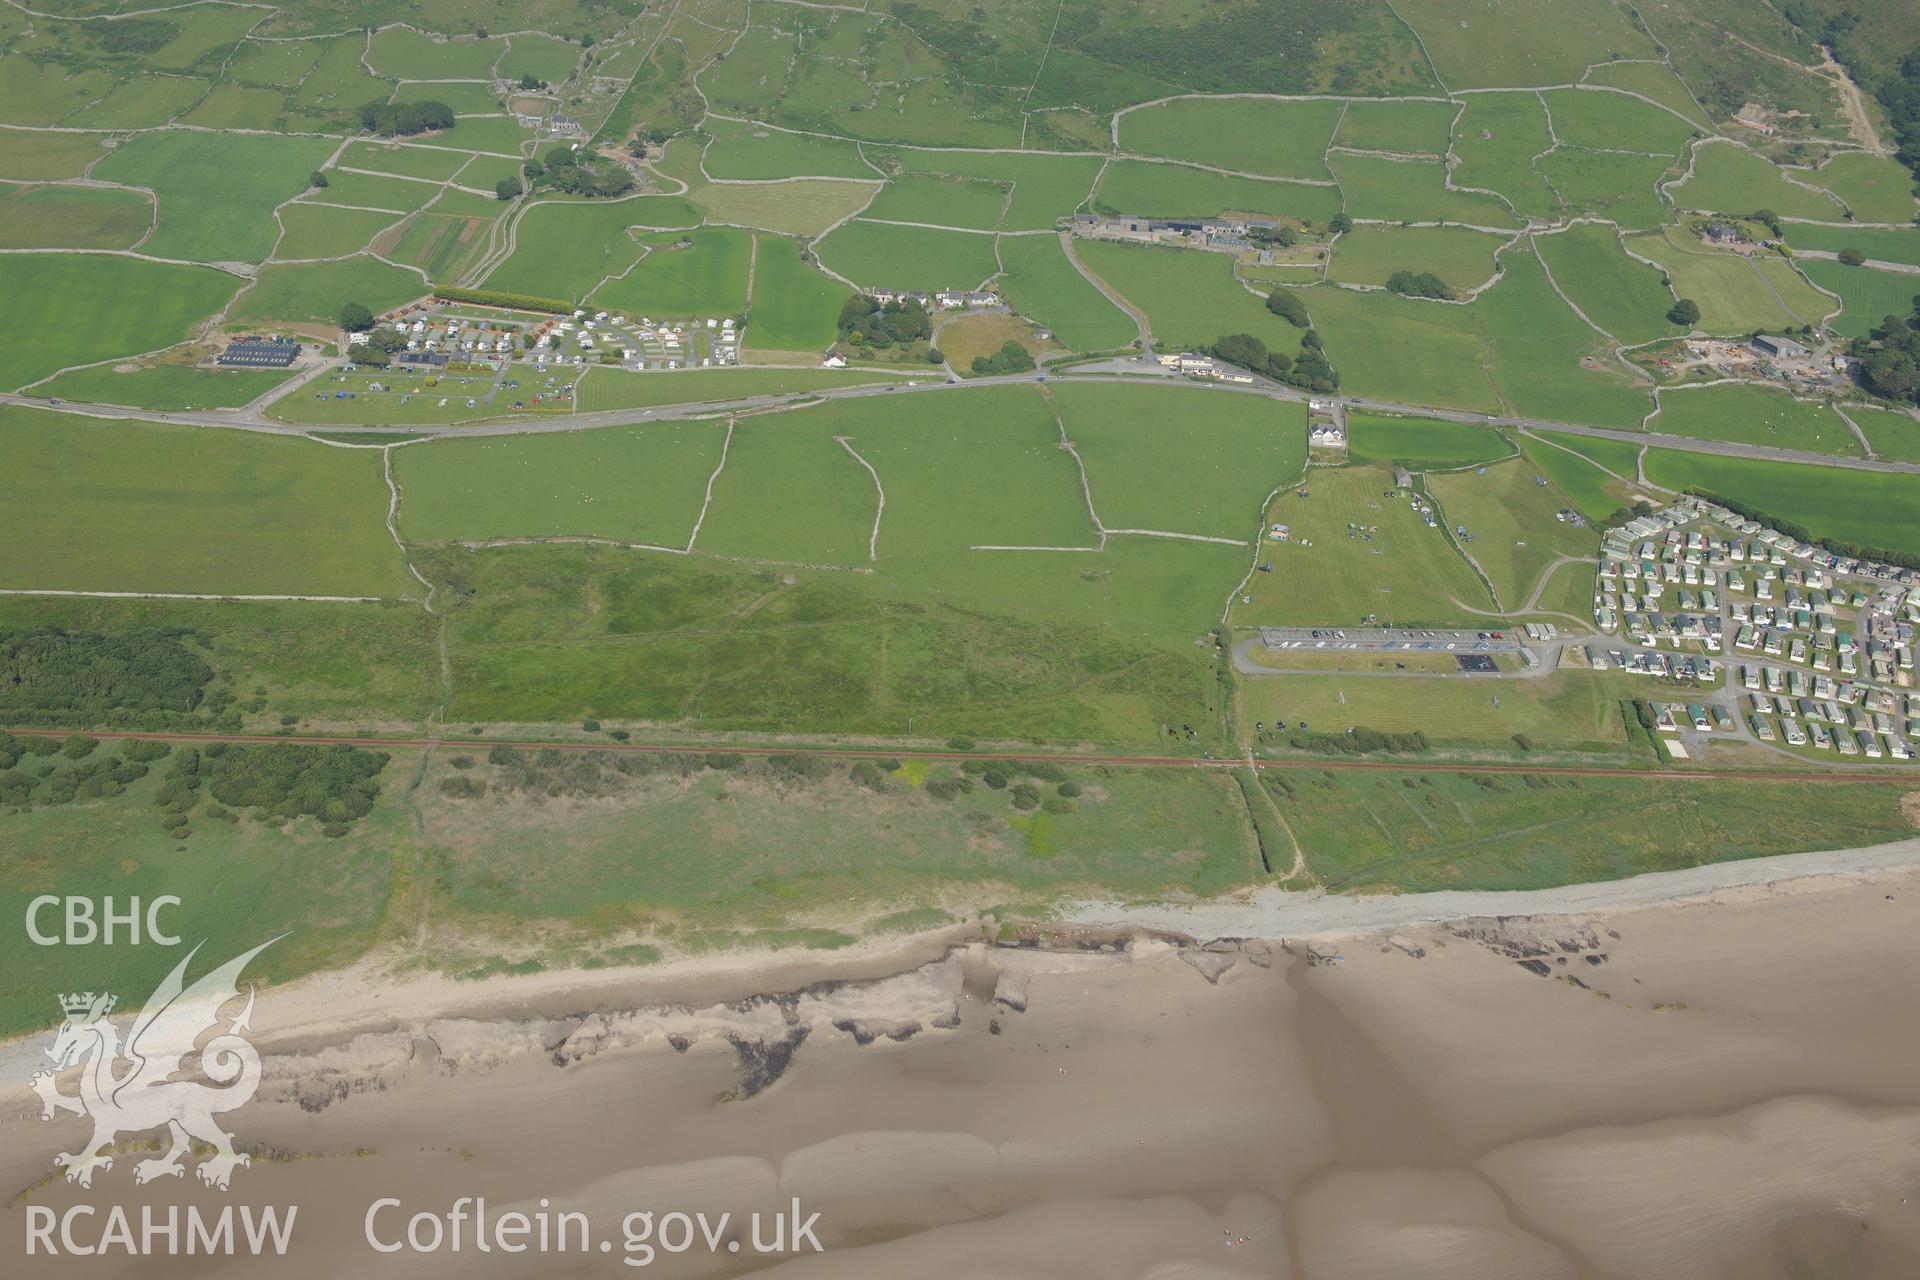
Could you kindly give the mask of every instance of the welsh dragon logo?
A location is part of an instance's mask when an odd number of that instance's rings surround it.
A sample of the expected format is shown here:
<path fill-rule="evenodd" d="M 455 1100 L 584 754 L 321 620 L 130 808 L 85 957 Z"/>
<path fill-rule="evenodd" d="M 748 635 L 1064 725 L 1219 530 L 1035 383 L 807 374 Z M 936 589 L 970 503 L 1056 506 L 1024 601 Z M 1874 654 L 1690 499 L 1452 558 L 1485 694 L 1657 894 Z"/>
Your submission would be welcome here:
<path fill-rule="evenodd" d="M 88 991 L 59 997 L 65 1017 L 46 1053 L 55 1067 L 36 1073 L 30 1083 L 43 1102 L 43 1121 L 63 1111 L 92 1118 L 93 1136 L 76 1151 L 54 1157 L 68 1181 L 90 1187 L 94 1171 L 113 1167 L 112 1147 L 119 1136 L 165 1127 L 172 1144 L 163 1155 L 135 1163 L 135 1183 L 184 1174 L 182 1162 L 195 1140 L 215 1149 L 195 1169 L 201 1182 L 227 1190 L 234 1168 L 250 1165 L 250 1157 L 235 1151 L 232 1137 L 215 1122 L 216 1115 L 241 1107 L 253 1097 L 261 1078 L 260 1056 L 241 1032 L 249 1031 L 255 992 L 249 984 L 245 1006 L 220 1029 L 222 1007 L 239 996 L 238 979 L 248 962 L 278 938 L 266 942 L 185 986 L 184 977 L 197 945 L 160 984 L 134 1021 L 123 1047 L 118 1030 L 108 1019 L 117 997 Z M 56 1076 L 77 1064 L 81 1067 L 78 1095 L 60 1092 Z M 198 1043 L 207 1031 L 217 1032 L 202 1045 Z"/>

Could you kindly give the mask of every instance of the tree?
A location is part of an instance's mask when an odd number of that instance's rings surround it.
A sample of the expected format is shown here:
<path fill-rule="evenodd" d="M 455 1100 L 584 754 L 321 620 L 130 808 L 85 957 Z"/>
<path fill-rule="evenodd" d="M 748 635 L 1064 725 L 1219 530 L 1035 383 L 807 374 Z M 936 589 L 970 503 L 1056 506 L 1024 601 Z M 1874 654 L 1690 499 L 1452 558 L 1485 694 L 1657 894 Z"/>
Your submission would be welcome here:
<path fill-rule="evenodd" d="M 518 87 L 524 90 L 537 90 L 546 88 L 546 83 L 529 73 L 523 73 L 518 79 Z"/>
<path fill-rule="evenodd" d="M 373 328 L 374 318 L 369 308 L 358 302 L 349 302 L 343 306 L 339 317 L 341 328 L 349 332 L 364 332 Z"/>
<path fill-rule="evenodd" d="M 1849 248 L 1839 251 L 1838 260 L 1845 265 L 1855 267 L 1862 266 L 1866 260 L 1864 253 L 1857 249 Z"/>
<path fill-rule="evenodd" d="M 1677 325 L 1690 328 L 1699 322 L 1701 314 L 1698 304 L 1693 299 L 1681 298 L 1667 313 L 1667 319 Z"/>
<path fill-rule="evenodd" d="M 973 372 L 981 374 L 999 374 L 1023 372 L 1036 367 L 1032 356 L 1023 345 L 1014 340 L 1008 340 L 996 355 L 975 357 L 971 366 Z"/>
<path fill-rule="evenodd" d="M 324 189 L 329 185 L 328 180 L 324 173 L 320 171 L 315 171 L 310 175 L 309 184 L 311 188 Z"/>
<path fill-rule="evenodd" d="M 522 194 L 523 189 L 520 180 L 509 175 L 497 181 L 495 187 L 495 194 L 498 199 L 504 201 L 512 200 Z"/>
<path fill-rule="evenodd" d="M 1329 222 L 1329 229 L 1336 234 L 1343 234 L 1352 230 L 1353 226 L 1352 220 L 1343 213 L 1335 215 Z"/>
<path fill-rule="evenodd" d="M 590 49 L 595 43 L 595 37 L 590 34 L 584 34 L 581 39 L 581 45 L 582 49 Z"/>
<path fill-rule="evenodd" d="M 1393 271 L 1385 284 L 1388 290 L 1407 297 L 1449 300 L 1454 297 L 1453 290 L 1431 272 L 1415 273 L 1404 269 Z"/>
<path fill-rule="evenodd" d="M 1266 305 L 1269 312 L 1280 317 L 1296 327 L 1304 329 L 1310 326 L 1310 318 L 1306 308 L 1296 293 L 1286 288 L 1276 288 L 1267 296 Z"/>

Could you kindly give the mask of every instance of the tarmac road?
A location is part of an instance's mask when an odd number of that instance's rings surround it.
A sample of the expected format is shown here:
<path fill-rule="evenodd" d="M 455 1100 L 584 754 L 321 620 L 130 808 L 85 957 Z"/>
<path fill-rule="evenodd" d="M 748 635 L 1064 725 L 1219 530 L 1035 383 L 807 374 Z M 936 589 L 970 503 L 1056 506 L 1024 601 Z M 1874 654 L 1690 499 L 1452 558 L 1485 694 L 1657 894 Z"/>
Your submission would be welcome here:
<path fill-rule="evenodd" d="M 1178 385 L 1200 393 L 1249 395 L 1294 402 L 1320 397 L 1275 383 L 1249 385 L 1172 381 L 1159 374 L 1093 374 L 1042 370 L 1030 373 L 972 378 L 955 384 L 932 378 L 914 389 L 897 383 L 633 410 L 616 410 L 572 414 L 561 418 L 513 420 L 452 427 L 443 425 L 370 427 L 298 425 L 274 421 L 246 411 L 200 411 L 169 413 L 102 405 L 61 402 L 61 411 L 114 420 L 165 422 L 297 436 L 320 432 L 335 436 L 366 433 L 464 437 L 559 432 L 764 410 L 809 401 L 960 392 L 977 387 L 1043 382 L 1139 382 L 1151 385 Z M 1536 418 L 1478 414 L 1358 397 L 1337 397 L 1345 408 L 1405 414 L 1476 425 L 1535 429 L 1727 457 L 1828 466 L 1891 473 L 1920 474 L 1920 463 L 1836 456 L 1757 445 L 1606 428 Z M 0 394 L 0 403 L 47 408 L 48 400 L 14 394 Z"/>

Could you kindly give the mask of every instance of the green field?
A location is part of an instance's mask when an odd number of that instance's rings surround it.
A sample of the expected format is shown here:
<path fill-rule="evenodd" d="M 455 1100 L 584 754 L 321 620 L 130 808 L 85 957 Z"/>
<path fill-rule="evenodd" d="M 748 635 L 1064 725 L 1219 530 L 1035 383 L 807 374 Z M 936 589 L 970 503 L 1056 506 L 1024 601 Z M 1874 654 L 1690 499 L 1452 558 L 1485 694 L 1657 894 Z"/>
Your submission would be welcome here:
<path fill-rule="evenodd" d="M 1420 731 L 1439 749 L 1512 749 L 1512 734 L 1525 734 L 1540 748 L 1601 754 L 1620 752 L 1628 742 L 1617 700 L 1645 694 L 1646 685 L 1625 675 L 1571 671 L 1524 679 L 1473 680 L 1321 674 L 1248 680 L 1244 695 L 1251 717 L 1307 722 L 1310 732 L 1343 733 L 1350 727 L 1365 727 L 1388 733 Z M 1493 620 L 1481 619 L 1475 626 L 1498 626 Z"/>
<path fill-rule="evenodd" d="M 226 322 L 235 326 L 279 323 L 337 323 L 343 305 L 358 301 L 376 314 L 424 295 L 429 289 L 415 274 L 368 257 L 357 257 L 338 262 L 270 265 L 263 269 L 229 311 Z"/>
<path fill-rule="evenodd" d="M 1870 223 L 1911 224 L 1920 209 L 1916 205 L 1913 175 L 1897 160 L 1889 156 L 1855 152 L 1837 154 L 1812 173 L 1795 172 L 1794 177 L 1833 192 L 1844 202 L 1855 220 Z"/>
<path fill-rule="evenodd" d="M 1610 345 L 1555 294 L 1539 258 L 1533 253 L 1516 251 L 1503 255 L 1503 278 L 1473 304 L 1490 356 L 1492 377 L 1502 399 L 1516 415 L 1635 429 L 1653 406 L 1646 387 L 1638 385 L 1611 356 Z"/>
<path fill-rule="evenodd" d="M 752 299 L 746 341 L 751 349 L 789 351 L 823 350 L 837 338 L 837 313 L 852 292 L 802 262 L 798 245 L 786 237 L 763 235 L 755 237 Z"/>
<path fill-rule="evenodd" d="M 395 233 L 391 231 L 376 241 L 376 249 L 392 263 L 420 267 L 436 284 L 457 277 L 486 247 L 489 221 L 455 215 L 424 212 L 414 217 Z"/>
<path fill-rule="evenodd" d="M 1702 146 L 1696 151 L 1692 176 L 1671 191 L 1674 199 L 1681 208 L 1740 215 L 1767 208 L 1784 217 L 1838 223 L 1843 215 L 1840 205 L 1820 192 L 1789 183 L 1780 170 L 1764 158 L 1739 147 L 1723 144 Z"/>
<path fill-rule="evenodd" d="M 1670 157 L 1610 153 L 1563 147 L 1541 158 L 1537 166 L 1543 178 L 1558 191 L 1567 214 L 1607 219 L 1627 229 L 1653 228 L 1666 222 L 1672 214 L 1656 192 L 1656 186 L 1677 171 Z"/>
<path fill-rule="evenodd" d="M 1586 447 L 1577 453 L 1526 437 L 1519 438 L 1523 453 L 1536 471 L 1551 480 L 1575 507 L 1591 521 L 1601 521 L 1623 504 L 1616 493 L 1635 481 L 1638 446 L 1617 442 L 1541 432 L 1542 438 L 1574 448 Z M 1607 459 L 1610 467 L 1618 466 L 1618 473 L 1626 482 L 1616 480 L 1588 456 L 1596 454 Z M 1576 572 L 1570 566 L 1560 572 Z M 1596 450 L 1594 444 L 1607 447 Z M 1582 568 L 1581 574 L 1591 576 Z"/>
<path fill-rule="evenodd" d="M 1550 483 L 1543 486 L 1537 481 L 1549 478 L 1523 458 L 1482 468 L 1429 474 L 1427 488 L 1439 501 L 1448 527 L 1465 526 L 1472 540 L 1464 549 L 1489 577 L 1502 608 L 1510 613 L 1522 613 L 1535 588 L 1543 584 L 1543 576 L 1560 556 L 1595 557 L 1599 540 L 1593 530 L 1558 521 L 1555 514 L 1569 506 L 1569 498 Z M 1570 570 L 1591 578 L 1591 569 Z"/>
<path fill-rule="evenodd" d="M 1633 235 L 1625 240 L 1628 251 L 1659 264 L 1671 278 L 1674 294 L 1697 302 L 1702 314 L 1697 328 L 1715 334 L 1742 334 L 1815 322 L 1834 308 L 1834 301 L 1809 286 L 1784 259 L 1709 250 L 1697 243 L 1685 243 L 1685 233 L 1671 228 L 1667 234 Z"/>
<path fill-rule="evenodd" d="M 749 261 L 753 244 L 751 234 L 734 228 L 712 227 L 686 232 L 655 233 L 637 237 L 647 253 L 620 278 L 611 280 L 592 293 L 591 300 L 602 307 L 654 317 L 742 315 L 748 307 Z"/>
<path fill-rule="evenodd" d="M 1273 490 L 1298 480 L 1306 460 L 1304 407 L 1253 396 L 1213 394 L 1203 389 L 1060 384 L 1050 389 L 1051 399 L 1086 468 L 1095 507 L 1105 527 L 1148 529 L 1251 541 L 1259 527 L 1262 505 Z"/>
<path fill-rule="evenodd" d="M 582 299 L 607 277 L 621 273 L 641 255 L 627 227 L 696 227 L 701 221 L 699 210 L 678 197 L 643 197 L 610 202 L 545 201 L 532 205 L 518 223 L 515 251 L 485 278 L 486 288 L 544 296 Z"/>
<path fill-rule="evenodd" d="M 1233 176 L 1185 165 L 1134 160 L 1111 161 L 1091 199 L 1096 211 L 1151 217 L 1206 217 L 1237 213 L 1292 219 L 1306 224 L 1325 225 L 1340 209 L 1340 191 L 1333 186 Z"/>
<path fill-rule="evenodd" d="M 1090 240 L 1074 242 L 1074 251 L 1084 265 L 1124 299 L 1146 314 L 1156 343 L 1166 349 L 1206 347 L 1225 334 L 1244 332 L 1259 336 L 1274 348 L 1289 351 L 1297 347 L 1299 330 L 1268 312 L 1261 297 L 1247 291 L 1233 276 L 1233 261 L 1228 255 L 1165 247 Z M 1327 290 L 1312 290 L 1303 295 L 1311 308 L 1317 308 Z"/>
<path fill-rule="evenodd" d="M 725 468 L 714 484 L 713 502 L 696 544 L 702 553 L 781 562 L 851 566 L 868 562 L 868 544 L 877 508 L 877 495 L 872 478 L 818 424 L 817 414 L 787 413 L 747 419 L 737 425 Z"/>
<path fill-rule="evenodd" d="M 1703 129 L 1711 128 L 1711 121 L 1703 112 L 1688 89 L 1669 66 L 1654 62 L 1615 62 L 1598 65 L 1589 70 L 1582 83 L 1615 87 L 1643 95 L 1670 108 Z"/>
<path fill-rule="evenodd" d="M 65 123 L 78 126 L 118 128 L 149 128 L 165 124 L 201 101 L 211 87 L 206 80 L 175 76 L 143 76 L 120 83 L 102 99 L 69 117 Z"/>
<path fill-rule="evenodd" d="M 1332 144 L 1352 149 L 1441 155 L 1447 150 L 1450 128 L 1458 109 L 1452 102 L 1372 100 L 1348 102 L 1334 136 Z"/>
<path fill-rule="evenodd" d="M 1614 6 L 1603 0 L 1570 0 L 1555 7 L 1552 21 L 1541 21 L 1543 15 L 1527 0 L 1408 0 L 1396 9 L 1419 35 L 1442 80 L 1452 89 L 1552 85 L 1578 80 L 1587 66 L 1614 58 L 1658 58 L 1661 52 Z"/>
<path fill-rule="evenodd" d="M 1501 434 L 1488 428 L 1435 419 L 1392 416 L 1354 410 L 1347 413 L 1350 458 L 1356 462 L 1400 463 L 1416 470 L 1487 463 L 1511 456 L 1514 448 Z"/>
<path fill-rule="evenodd" d="M 1537 217 L 1557 216 L 1561 203 L 1554 189 L 1540 173 L 1534 160 L 1553 146 L 1546 113 L 1538 96 L 1531 93 L 1489 93 L 1469 96 L 1453 133 L 1453 147 L 1460 162 L 1451 175 L 1455 186 L 1486 189 L 1499 192 L 1521 213 Z"/>
<path fill-rule="evenodd" d="M 0 183 L 0 248 L 129 249 L 145 235 L 153 222 L 153 204 L 144 193 L 116 188 L 99 188 L 64 185 L 18 186 Z"/>
<path fill-rule="evenodd" d="M 366 44 L 364 36 L 358 33 L 331 43 L 294 94 L 295 102 L 310 109 L 341 111 L 352 110 L 369 101 L 384 100 L 394 88 L 390 81 L 376 78 L 366 73 L 361 66 L 361 57 Z"/>
<path fill-rule="evenodd" d="M 126 257 L 84 254 L 9 255 L 4 259 L 9 296 L 35 299 L 32 308 L 13 307 L 0 314 L 0 388 L 13 389 L 64 368 L 149 351 L 185 340 L 233 295 L 241 282 L 235 277 L 208 268 L 148 262 Z"/>
<path fill-rule="evenodd" d="M 329 258 L 354 254 L 366 248 L 379 232 L 396 221 L 394 214 L 297 202 L 282 208 L 277 214 L 284 232 L 273 253 L 275 261 Z"/>
<path fill-rule="evenodd" d="M 367 62 L 377 74 L 402 79 L 486 79 L 506 46 L 501 40 L 466 40 L 436 41 L 406 28 L 390 27 L 375 34 L 367 55 Z"/>
<path fill-rule="evenodd" d="M 1059 240 L 1051 237 L 1010 236 L 999 239 L 999 256 L 1006 273 L 997 283 L 1011 307 L 1052 330 L 1057 341 L 1072 350 L 1083 352 L 1115 350 L 1131 345 L 1137 337 L 1134 322 L 1075 270 Z"/>
<path fill-rule="evenodd" d="M 108 92 L 114 84 L 112 74 L 95 68 L 70 73 L 58 63 L 34 61 L 24 54 L 15 52 L 0 56 L 0 121 L 10 125 L 31 126 L 53 125 Z"/>
<path fill-rule="evenodd" d="M 1343 290 L 1317 288 L 1305 290 L 1305 299 L 1334 367 L 1342 374 L 1342 391 L 1404 403 L 1494 413 L 1504 408 L 1490 380 L 1484 344 L 1475 327 L 1475 309 L 1406 300 L 1384 292 L 1357 293 Z"/>
<path fill-rule="evenodd" d="M 37 394 L 76 402 L 114 404 L 162 411 L 240 407 L 271 391 L 290 376 L 286 371 L 244 370 L 203 370 L 191 366 L 162 364 L 142 367 L 135 371 L 119 372 L 110 366 L 96 366 L 62 374 L 35 389 Z"/>
<path fill-rule="evenodd" d="M 715 138 L 705 151 L 703 161 L 706 173 L 715 179 L 762 180 L 802 176 L 878 179 L 882 175 L 860 158 L 859 148 L 853 143 L 769 130 L 757 130 L 752 126 L 714 120 L 709 127 Z"/>
<path fill-rule="evenodd" d="M 577 393 L 579 412 L 584 412 L 724 401 L 805 392 L 837 387 L 883 383 L 902 379 L 901 374 L 858 369 L 827 369 L 742 366 L 738 368 L 667 371 L 655 370 L 633 373 L 606 367 L 592 369 L 580 382 Z"/>
<path fill-rule="evenodd" d="M 1308 853 L 1309 864 L 1331 890 L 1349 892 L 1428 891 L 1460 888 L 1529 889 L 1618 878 L 1806 848 L 1868 845 L 1906 836 L 1898 810 L 1899 786 L 1852 786 L 1825 793 L 1819 806 L 1808 807 L 1802 790 L 1749 780 L 1694 782 L 1623 779 L 1503 778 L 1412 773 L 1290 780 L 1291 793 L 1277 787 L 1271 792 Z"/>
<path fill-rule="evenodd" d="M 1842 313 L 1829 323 L 1833 331 L 1845 337 L 1864 337 L 1889 316 L 1905 317 L 1915 309 L 1915 298 L 1920 295 L 1920 274 L 1902 273 L 1847 266 L 1836 261 L 1802 258 L 1796 260 L 1796 266 L 1814 284 L 1840 296 L 1844 305 Z"/>
<path fill-rule="evenodd" d="M 857 219 L 850 221 L 819 242 L 817 248 L 822 264 L 863 288 L 888 288 L 929 291 L 976 288 L 998 269 L 994 255 L 994 236 L 971 233 L 896 226 Z"/>
<path fill-rule="evenodd" d="M 439 184 L 397 177 L 328 170 L 328 187 L 309 192 L 301 198 L 303 202 L 389 210 L 396 214 L 412 212 L 425 206 L 441 193 Z"/>
<path fill-rule="evenodd" d="M 0 407 L 0 432 L 13 463 L 8 505 L 16 520 L 11 551 L 0 578 L 8 588 L 216 593 L 401 596 L 414 587 L 383 524 L 386 499 L 378 454 L 250 434 L 145 423 L 128 427 L 33 410 Z"/>
<path fill-rule="evenodd" d="M 1794 249 L 1816 249 L 1835 253 L 1850 248 L 1858 249 L 1870 260 L 1920 266 L 1920 229 L 1897 229 L 1816 226 L 1811 224 L 1792 224 L 1789 229 L 1789 240 Z"/>
<path fill-rule="evenodd" d="M 150 255 L 198 261 L 261 261 L 271 252 L 277 233 L 272 208 L 305 189 L 309 175 L 327 159 L 336 144 L 326 139 L 172 131 L 137 135 L 94 166 L 93 177 L 152 188 L 158 196 L 159 225 L 142 250 Z"/>
<path fill-rule="evenodd" d="M 705 482 L 719 463 L 725 425 L 720 423 L 664 423 L 559 434 L 440 440 L 395 451 L 394 472 L 403 494 L 401 530 L 410 541 L 447 541 L 568 535 L 684 546 L 703 502 Z"/>
<path fill-rule="evenodd" d="M 1692 124 L 1663 109 L 1623 94 L 1575 89 L 1553 89 L 1543 94 L 1557 136 L 1567 145 L 1589 148 L 1660 153 L 1672 157 L 1682 156 L 1689 141 L 1699 132 Z"/>
<path fill-rule="evenodd" d="M 1365 220 L 1460 223 L 1480 226 L 1505 227 L 1514 225 L 1514 215 L 1499 201 L 1480 194 L 1448 189 L 1444 164 L 1436 161 L 1404 161 L 1372 155 L 1336 154 L 1329 158 L 1344 197 L 1344 210 L 1350 218 Z"/>
<path fill-rule="evenodd" d="M 1677 335 L 1682 330 L 1664 317 L 1674 303 L 1674 295 L 1662 284 L 1660 270 L 1627 257 L 1613 228 L 1585 223 L 1568 227 L 1564 232 L 1535 237 L 1535 246 L 1558 286 L 1582 312 L 1625 345 L 1637 345 Z"/>
<path fill-rule="evenodd" d="M 531 136 L 510 116 L 504 115 L 460 116 L 453 128 L 426 136 L 433 145 L 494 154 L 499 156 L 519 157 L 523 145 Z"/>
<path fill-rule="evenodd" d="M 1809 465 L 1728 458 L 1654 448 L 1647 453 L 1646 474 L 1654 482 L 1676 490 L 1698 485 L 1754 506 L 1775 517 L 1800 523 L 1817 535 L 1920 555 L 1920 477 Z"/>
<path fill-rule="evenodd" d="M 278 89 L 244 87 L 222 84 L 216 86 L 189 111 L 179 117 L 181 123 L 214 129 L 241 129 L 257 127 L 261 121 L 274 119 L 284 107 L 285 94 Z"/>
<path fill-rule="evenodd" d="M 1488 282 L 1495 272 L 1494 251 L 1505 241 L 1502 236 L 1458 227 L 1404 227 L 1361 225 L 1337 238 L 1328 268 L 1328 279 L 1336 282 L 1383 286 L 1395 271 L 1434 274 L 1456 292 L 1466 292 Z"/>
<path fill-rule="evenodd" d="M 865 207 L 876 191 L 872 184 L 836 179 L 798 179 L 760 184 L 720 183 L 697 186 L 687 197 L 704 212 L 708 222 L 758 228 L 794 235 L 816 236 Z"/>
<path fill-rule="evenodd" d="M 1087 199 L 1100 169 L 1100 161 L 1095 157 L 969 152 L 904 151 L 876 154 L 876 160 L 897 164 L 903 174 L 937 173 L 977 179 L 1012 186 L 1012 197 L 999 225 L 1006 230 L 1051 229 L 1057 220 L 1076 211 Z"/>
<path fill-rule="evenodd" d="M 445 182 L 469 162 L 469 156 L 459 153 L 431 148 L 358 141 L 349 145 L 336 162 L 338 168 L 365 170 Z"/>
<path fill-rule="evenodd" d="M 1223 169 L 1279 177 L 1327 179 L 1324 154 L 1341 113 L 1341 104 L 1334 101 L 1279 101 L 1237 98 L 1233 99 L 1178 99 L 1127 112 L 1120 117 L 1119 141 L 1122 151 L 1195 162 Z"/>
<path fill-rule="evenodd" d="M 531 75 L 541 80 L 556 84 L 571 78 L 582 57 L 582 51 L 577 44 L 540 35 L 521 33 L 510 37 L 508 52 L 499 60 L 497 72 L 504 79 L 517 79 L 523 75 Z"/>
<path fill-rule="evenodd" d="M 1847 409 L 1848 416 L 1860 427 L 1876 457 L 1920 464 L 1920 422 L 1903 413 L 1873 409 L 1855 405 Z"/>
<path fill-rule="evenodd" d="M 1266 624 L 1352 624 L 1369 615 L 1397 624 L 1471 621 L 1461 605 L 1486 610 L 1494 608 L 1486 589 L 1440 527 L 1425 527 L 1405 495 L 1390 498 L 1394 478 L 1389 467 L 1366 465 L 1310 472 L 1304 486 L 1308 498 L 1286 488 L 1270 507 L 1266 522 L 1290 526 L 1287 542 L 1264 541 L 1257 554 L 1259 563 L 1273 565 L 1271 572 L 1255 572 L 1244 592 L 1251 601 L 1233 600 L 1229 617 L 1236 627 Z"/>
<path fill-rule="evenodd" d="M 1859 442 L 1838 415 L 1823 402 L 1798 400 L 1783 391 L 1757 386 L 1712 386 L 1664 391 L 1660 397 L 1661 411 L 1647 424 L 1651 432 L 1710 440 L 1723 440 L 1844 456 L 1860 456 Z"/>
<path fill-rule="evenodd" d="M 46 180 L 81 176 L 89 164 L 107 154 L 101 146 L 106 134 L 77 132 L 56 132 L 0 127 L 0 178 L 12 180 Z"/>
<path fill-rule="evenodd" d="M 998 228 L 1010 194 L 1008 186 L 977 179 L 926 175 L 905 177 L 889 182 L 862 215 L 873 219 L 950 227 L 990 230 Z"/>

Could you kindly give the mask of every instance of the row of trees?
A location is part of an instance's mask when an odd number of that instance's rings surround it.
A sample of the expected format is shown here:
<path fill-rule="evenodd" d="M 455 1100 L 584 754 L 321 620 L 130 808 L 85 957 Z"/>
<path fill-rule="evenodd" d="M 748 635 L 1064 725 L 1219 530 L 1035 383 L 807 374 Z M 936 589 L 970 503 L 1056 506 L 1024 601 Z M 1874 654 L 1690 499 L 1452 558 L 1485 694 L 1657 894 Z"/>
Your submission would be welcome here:
<path fill-rule="evenodd" d="M 1430 272 L 1417 273 L 1403 269 L 1392 272 L 1385 285 L 1388 290 L 1402 296 L 1427 299 L 1452 300 L 1455 296 L 1454 291 L 1438 277 Z"/>
<path fill-rule="evenodd" d="M 379 102 L 368 103 L 359 109 L 359 120 L 364 129 L 382 136 L 407 136 L 429 131 L 451 129 L 455 123 L 454 113 L 447 104 L 435 100 L 398 104 Z"/>

